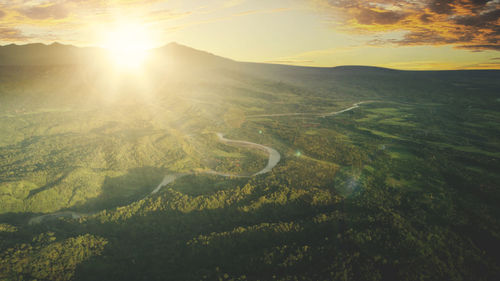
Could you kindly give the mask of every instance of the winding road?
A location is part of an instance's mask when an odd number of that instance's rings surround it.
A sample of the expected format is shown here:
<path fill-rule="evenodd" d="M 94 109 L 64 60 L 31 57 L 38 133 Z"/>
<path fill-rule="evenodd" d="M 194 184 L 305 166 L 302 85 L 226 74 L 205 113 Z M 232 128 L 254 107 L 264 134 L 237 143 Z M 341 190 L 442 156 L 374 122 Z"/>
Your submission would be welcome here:
<path fill-rule="evenodd" d="M 276 150 L 270 147 L 264 146 L 264 145 L 242 140 L 234 140 L 225 138 L 222 133 L 216 133 L 220 141 L 228 145 L 232 145 L 259 150 L 266 152 L 269 156 L 267 165 L 261 170 L 249 176 L 218 172 L 213 170 L 203 171 L 200 173 L 217 175 L 225 177 L 252 177 L 267 173 L 268 173 L 278 164 L 281 159 L 280 153 Z M 360 104 L 367 103 L 371 101 L 362 101 L 354 104 L 350 107 L 339 111 L 323 113 L 293 113 L 273 114 L 251 115 L 246 117 L 270 117 L 293 116 L 315 116 L 324 118 L 325 117 L 337 115 L 354 109 L 359 107 Z M 71 211 L 66 211 L 62 212 L 57 212 L 34 217 L 29 220 L 28 224 L 32 225 L 41 223 L 48 219 L 52 219 L 61 217 L 72 218 L 79 218 L 92 214 L 90 213 L 79 213 Z M 141 199 L 144 199 L 159 192 L 161 188 L 176 180 L 178 178 L 187 175 L 194 174 L 192 173 L 178 173 L 176 174 L 170 174 L 166 175 L 156 188 L 154 188 L 151 192 Z"/>
<path fill-rule="evenodd" d="M 337 115 L 342 113 L 345 112 L 358 108 L 360 104 L 372 102 L 370 101 L 362 101 L 352 105 L 351 107 L 338 111 L 329 112 L 321 113 L 302 113 L 298 112 L 292 113 L 287 113 L 269 114 L 249 115 L 245 116 L 248 118 L 267 117 L 277 117 L 298 116 L 305 116 L 320 117 L 324 118 L 325 117 Z"/>

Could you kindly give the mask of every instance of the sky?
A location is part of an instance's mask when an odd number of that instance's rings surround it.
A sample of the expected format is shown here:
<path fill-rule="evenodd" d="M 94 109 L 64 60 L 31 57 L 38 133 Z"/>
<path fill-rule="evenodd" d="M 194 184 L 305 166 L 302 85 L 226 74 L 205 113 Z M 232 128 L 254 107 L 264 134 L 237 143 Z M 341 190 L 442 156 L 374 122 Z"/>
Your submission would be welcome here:
<path fill-rule="evenodd" d="M 79 46 L 106 46 L 118 31 L 132 44 L 139 41 L 151 48 L 175 42 L 235 60 L 326 67 L 342 65 L 368 65 L 404 69 L 500 69 L 500 0 L 305 0 L 142 0 L 0 0 L 0 45 L 57 42 Z"/>

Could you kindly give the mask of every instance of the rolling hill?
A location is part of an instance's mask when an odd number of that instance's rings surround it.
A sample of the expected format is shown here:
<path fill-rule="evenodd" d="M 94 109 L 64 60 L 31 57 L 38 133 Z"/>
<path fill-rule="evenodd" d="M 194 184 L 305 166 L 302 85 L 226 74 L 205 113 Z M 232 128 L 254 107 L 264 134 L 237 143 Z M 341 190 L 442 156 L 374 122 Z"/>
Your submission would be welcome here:
<path fill-rule="evenodd" d="M 500 148 L 500 71 L 405 71 L 364 66 L 345 66 L 322 68 L 240 62 L 174 43 L 150 51 L 150 58 L 138 74 L 111 68 L 103 50 L 55 44 L 8 45 L 0 47 L 0 280 L 499 280 L 500 223 L 499 192 Z M 281 158 L 268 159 L 275 150 Z M 272 161 L 272 169 L 259 174 Z"/>

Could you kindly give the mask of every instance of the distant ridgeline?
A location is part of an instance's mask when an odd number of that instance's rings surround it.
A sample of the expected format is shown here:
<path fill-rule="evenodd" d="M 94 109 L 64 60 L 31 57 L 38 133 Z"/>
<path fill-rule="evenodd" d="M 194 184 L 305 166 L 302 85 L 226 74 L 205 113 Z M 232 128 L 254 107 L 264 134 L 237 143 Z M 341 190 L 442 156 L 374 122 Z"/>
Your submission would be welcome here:
<path fill-rule="evenodd" d="M 47 45 L 39 43 L 34 44 L 20 45 L 13 44 L 0 47 L 0 65 L 17 66 L 67 65 L 82 64 L 91 59 L 91 56 L 99 51 L 97 48 L 79 48 L 69 45 L 64 45 L 57 43 Z"/>

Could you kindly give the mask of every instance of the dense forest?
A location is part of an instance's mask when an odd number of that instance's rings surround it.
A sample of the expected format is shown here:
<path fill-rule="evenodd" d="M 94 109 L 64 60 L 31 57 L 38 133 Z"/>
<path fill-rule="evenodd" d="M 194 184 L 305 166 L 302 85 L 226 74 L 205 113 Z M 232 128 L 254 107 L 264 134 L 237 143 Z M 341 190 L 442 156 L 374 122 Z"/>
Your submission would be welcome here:
<path fill-rule="evenodd" d="M 0 280 L 402 280 L 500 280 L 500 173 L 500 71 L 413 72 L 357 67 L 314 69 L 224 62 L 221 67 L 171 77 L 147 97 L 127 92 L 105 98 L 108 88 L 92 85 L 78 66 L 0 66 Z M 252 176 L 266 165 L 268 154 L 255 149 L 222 143 L 215 133 L 222 132 L 230 139 L 247 141 L 275 148 L 282 158 L 271 172 Z M 165 175 L 179 175 L 176 179 L 152 194 Z M 340 111 L 363 101 L 358 107 L 338 114 L 320 115 Z M 33 223 L 33 217 L 46 216 Z"/>

